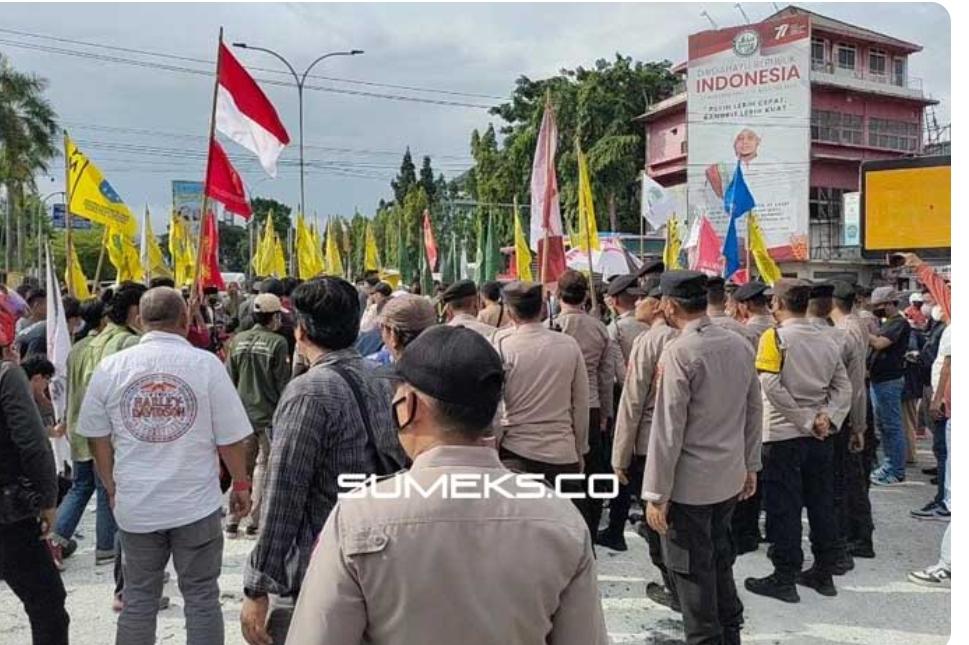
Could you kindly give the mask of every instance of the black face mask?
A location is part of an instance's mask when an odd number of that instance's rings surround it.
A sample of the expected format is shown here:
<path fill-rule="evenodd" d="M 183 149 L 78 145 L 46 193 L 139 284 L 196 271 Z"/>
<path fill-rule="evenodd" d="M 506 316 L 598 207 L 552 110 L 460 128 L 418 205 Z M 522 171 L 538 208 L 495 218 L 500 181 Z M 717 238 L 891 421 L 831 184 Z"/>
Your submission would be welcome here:
<path fill-rule="evenodd" d="M 415 396 L 412 400 L 409 408 L 408 421 L 401 423 L 398 413 L 398 409 L 399 405 L 407 400 L 406 394 L 404 397 L 398 399 L 394 399 L 391 404 L 392 408 L 392 414 L 393 420 L 398 432 L 405 430 L 413 421 L 415 414 L 417 401 Z"/>
<path fill-rule="evenodd" d="M 887 313 L 885 308 L 875 308 L 872 313 L 877 317 L 880 318 L 885 318 Z"/>

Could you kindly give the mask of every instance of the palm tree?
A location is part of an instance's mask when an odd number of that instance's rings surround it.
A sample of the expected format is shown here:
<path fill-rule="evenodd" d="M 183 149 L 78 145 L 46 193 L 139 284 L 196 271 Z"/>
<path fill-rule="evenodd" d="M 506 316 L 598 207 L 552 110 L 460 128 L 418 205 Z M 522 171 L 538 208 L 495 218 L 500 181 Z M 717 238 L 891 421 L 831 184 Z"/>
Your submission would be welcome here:
<path fill-rule="evenodd" d="M 25 190 L 35 191 L 34 174 L 47 171 L 49 161 L 57 152 L 56 142 L 57 126 L 55 112 L 43 94 L 47 87 L 46 79 L 14 70 L 6 58 L 0 54 L 0 181 L 6 188 L 9 203 L 8 214 L 14 211 L 15 207 L 24 203 Z M 13 222 L 10 216 L 6 218 L 4 268 L 9 272 L 13 235 Z"/>

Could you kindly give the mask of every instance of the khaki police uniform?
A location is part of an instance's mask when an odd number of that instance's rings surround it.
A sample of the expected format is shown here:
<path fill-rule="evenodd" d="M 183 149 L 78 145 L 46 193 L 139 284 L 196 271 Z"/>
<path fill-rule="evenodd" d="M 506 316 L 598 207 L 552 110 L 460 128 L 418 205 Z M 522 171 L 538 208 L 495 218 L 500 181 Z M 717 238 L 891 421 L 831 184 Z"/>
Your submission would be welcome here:
<path fill-rule="evenodd" d="M 498 329 L 505 328 L 511 326 L 512 322 L 504 305 L 500 303 L 496 304 L 489 304 L 478 313 L 477 320 L 482 323 Z"/>
<path fill-rule="evenodd" d="M 432 643 L 471 645 L 546 643 L 554 645 L 604 645 L 608 643 L 591 540 L 581 517 L 567 501 L 555 498 L 511 499 L 497 493 L 480 499 L 449 499 L 438 492 L 427 499 L 418 494 L 392 499 L 361 498 L 340 500 L 326 522 L 302 586 L 287 642 L 296 645 L 421 645 Z M 387 494 L 402 489 L 408 477 L 428 491 L 442 475 L 487 475 L 493 480 L 510 474 L 491 448 L 471 446 L 438 446 L 417 456 L 409 472 L 375 483 L 374 490 Z M 507 480 L 502 490 L 523 491 L 511 480 Z M 464 492 L 481 492 L 482 484 L 460 489 Z"/>
<path fill-rule="evenodd" d="M 759 336 L 755 331 L 739 321 L 725 313 L 710 314 L 709 319 L 711 323 L 722 328 L 727 329 L 738 334 L 745 339 L 756 349 L 757 343 Z"/>
<path fill-rule="evenodd" d="M 822 412 L 828 414 L 834 430 L 842 425 L 851 408 L 851 386 L 843 360 L 843 349 L 832 337 L 805 318 L 790 318 L 762 336 L 758 353 L 757 365 L 763 390 L 765 416 L 764 437 L 763 504 L 767 515 L 768 541 L 772 543 L 771 556 L 776 578 L 781 584 L 793 585 L 803 563 L 801 544 L 801 511 L 807 506 L 810 525 L 810 535 L 816 570 L 828 575 L 838 558 L 838 538 L 834 512 L 833 467 L 833 438 L 818 440 L 813 433 L 815 418 Z"/>
<path fill-rule="evenodd" d="M 775 326 L 775 321 L 772 315 L 765 314 L 755 314 L 748 319 L 745 324 L 747 332 L 751 338 L 756 338 L 755 348 L 759 344 L 759 340 L 762 334 L 769 329 Z"/>
<path fill-rule="evenodd" d="M 669 530 L 662 540 L 665 562 L 674 583 L 683 612 L 687 643 L 715 642 L 740 643 L 739 630 L 743 620 L 743 607 L 737 596 L 732 569 L 734 558 L 730 535 L 730 517 L 738 494 L 742 491 L 747 473 L 760 470 L 761 433 L 763 420 L 760 387 L 754 371 L 754 353 L 749 344 L 737 342 L 735 333 L 715 325 L 706 315 L 687 324 L 678 337 L 667 344 L 660 361 L 656 400 L 650 432 L 642 494 L 644 501 L 669 504 L 667 518 Z M 664 273 L 663 280 L 677 280 Z M 673 272 L 690 276 L 693 272 Z"/>
<path fill-rule="evenodd" d="M 478 319 L 467 313 L 461 312 L 454 315 L 451 320 L 446 323 L 450 326 L 462 326 L 477 332 L 486 338 L 487 340 L 491 341 L 497 329 L 494 327 L 478 321 Z"/>
<path fill-rule="evenodd" d="M 619 387 L 624 383 L 626 376 L 626 371 L 634 342 L 637 337 L 649 329 L 649 325 L 641 322 L 636 319 L 632 310 L 621 314 L 607 325 L 607 330 L 612 343 L 612 347 L 614 371 L 614 381 Z"/>

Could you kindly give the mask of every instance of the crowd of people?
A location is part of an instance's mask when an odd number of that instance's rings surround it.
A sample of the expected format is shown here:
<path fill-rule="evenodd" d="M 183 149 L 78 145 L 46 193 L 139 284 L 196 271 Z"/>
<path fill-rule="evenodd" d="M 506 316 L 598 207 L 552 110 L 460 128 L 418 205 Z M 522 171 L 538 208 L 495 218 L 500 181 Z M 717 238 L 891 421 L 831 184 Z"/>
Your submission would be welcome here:
<path fill-rule="evenodd" d="M 225 538 L 253 540 L 242 583 L 241 634 L 251 645 L 387 643 L 607 643 L 608 639 L 596 577 L 596 548 L 626 551 L 627 522 L 645 539 L 658 579 L 647 586 L 648 597 L 682 614 L 686 643 L 740 643 L 745 614 L 732 571 L 737 557 L 766 545 L 772 573 L 742 582 L 748 592 L 795 604 L 803 589 L 835 597 L 835 577 L 849 575 L 855 559 L 876 557 L 869 487 L 905 482 L 918 435 L 931 432 L 938 493 L 912 517 L 947 522 L 950 512 L 948 452 L 951 357 L 949 284 L 913 254 L 904 258 L 923 288 L 906 298 L 890 286 L 864 287 L 851 275 L 815 282 L 790 278 L 741 285 L 648 261 L 636 274 L 616 276 L 600 288 L 579 272 L 567 270 L 554 285 L 459 281 L 426 295 L 392 287 L 371 273 L 355 285 L 336 277 L 255 280 L 248 294 L 236 286 L 191 297 L 165 279 L 118 286 L 87 302 L 62 298 L 73 341 L 66 365 L 67 407 L 57 419 L 47 387 L 56 370 L 47 357 L 47 294 L 35 286 L 0 290 L 0 574 L 25 606 L 35 644 L 68 643 L 69 619 L 60 575 L 77 550 L 76 528 L 91 498 L 96 495 L 95 565 L 114 564 L 118 645 L 153 644 L 170 561 L 183 599 L 187 643 L 210 645 L 226 640 L 219 585 Z M 516 479 L 498 496 L 477 476 L 502 477 L 529 474 L 563 495 L 531 496 Z M 908 575 L 918 585 L 946 586 L 951 576 L 947 529 L 938 562 Z M 346 497 L 341 475 L 374 475 L 369 495 Z M 67 435 L 72 462 L 56 467 L 50 441 Z M 465 497 L 452 499 L 435 481 L 465 475 Z M 392 494 L 406 476 L 436 494 L 408 497 Z M 805 569 L 801 517 L 806 508 L 813 559 Z"/>

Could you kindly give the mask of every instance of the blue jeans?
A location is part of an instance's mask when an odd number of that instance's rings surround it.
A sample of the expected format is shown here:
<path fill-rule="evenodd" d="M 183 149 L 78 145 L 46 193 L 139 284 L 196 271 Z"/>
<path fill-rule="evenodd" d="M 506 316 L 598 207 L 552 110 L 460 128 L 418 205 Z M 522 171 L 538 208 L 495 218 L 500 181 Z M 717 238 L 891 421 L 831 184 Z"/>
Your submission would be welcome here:
<path fill-rule="evenodd" d="M 901 399 L 904 386 L 904 377 L 893 380 L 875 383 L 871 382 L 870 389 L 874 409 L 876 425 L 881 438 L 881 443 L 885 458 L 881 467 L 900 480 L 905 478 L 905 472 L 907 453 L 906 438 L 902 427 L 901 410 Z"/>
<path fill-rule="evenodd" d="M 117 529 L 107 493 L 96 474 L 93 460 L 73 462 L 73 485 L 62 501 L 57 513 L 54 533 L 65 541 L 73 536 L 85 508 L 93 493 L 97 490 L 96 533 L 96 547 L 98 551 L 110 552 L 114 551 L 115 535 Z"/>
<path fill-rule="evenodd" d="M 941 503 L 946 500 L 947 449 L 946 430 L 948 423 L 948 419 L 944 419 L 934 420 L 934 424 L 932 428 L 933 438 L 933 452 L 937 462 L 938 473 L 937 474 L 938 483 L 937 488 L 937 492 L 934 502 Z"/>

